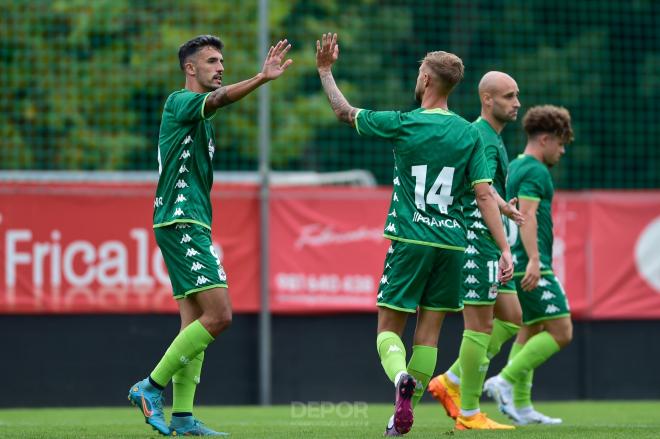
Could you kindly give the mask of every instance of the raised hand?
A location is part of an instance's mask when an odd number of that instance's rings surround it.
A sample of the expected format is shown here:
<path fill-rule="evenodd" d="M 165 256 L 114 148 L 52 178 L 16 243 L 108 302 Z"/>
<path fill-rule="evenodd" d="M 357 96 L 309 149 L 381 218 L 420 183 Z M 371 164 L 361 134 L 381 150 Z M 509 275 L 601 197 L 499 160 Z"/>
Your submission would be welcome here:
<path fill-rule="evenodd" d="M 291 47 L 287 39 L 278 41 L 278 42 L 275 46 L 271 46 L 268 53 L 262 69 L 262 73 L 267 80 L 272 80 L 278 78 L 289 66 L 293 61 L 292 59 L 288 59 L 283 62 L 283 61 Z"/>
<path fill-rule="evenodd" d="M 337 43 L 338 37 L 336 33 L 332 34 L 328 33 L 322 35 L 321 41 L 317 40 L 316 43 L 316 60 L 317 68 L 319 71 L 332 69 L 330 68 L 338 58 L 339 54 L 339 46 Z"/>

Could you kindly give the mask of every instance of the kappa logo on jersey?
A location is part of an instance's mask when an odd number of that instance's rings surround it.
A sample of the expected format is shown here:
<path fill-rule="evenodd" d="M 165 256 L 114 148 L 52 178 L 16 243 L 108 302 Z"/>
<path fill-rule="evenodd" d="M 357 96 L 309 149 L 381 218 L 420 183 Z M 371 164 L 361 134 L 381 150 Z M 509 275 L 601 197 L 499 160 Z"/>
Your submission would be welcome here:
<path fill-rule="evenodd" d="M 393 197 L 393 201 L 394 201 L 398 202 L 399 200 L 396 192 L 395 191 Z"/>
<path fill-rule="evenodd" d="M 180 243 L 181 244 L 190 242 L 192 239 L 188 234 L 184 234 L 184 235 L 181 240 Z"/>
<path fill-rule="evenodd" d="M 429 217 L 422 215 L 418 212 L 414 212 L 413 217 L 413 222 L 419 223 L 420 222 L 429 226 L 436 227 L 456 228 L 461 226 L 456 220 L 447 218 L 448 219 L 441 219 L 439 220 L 434 217 L 429 218 Z"/>
<path fill-rule="evenodd" d="M 185 145 L 186 145 L 193 142 L 193 140 L 191 136 L 189 135 L 183 140 L 182 144 Z"/>
<path fill-rule="evenodd" d="M 176 188 L 180 189 L 187 188 L 188 186 L 188 185 L 184 180 L 180 179 L 179 179 L 175 185 Z"/>
<path fill-rule="evenodd" d="M 178 194 L 177 199 L 176 197 L 175 203 L 179 203 L 187 201 L 187 200 L 183 194 Z"/>
<path fill-rule="evenodd" d="M 465 253 L 471 255 L 475 255 L 479 254 L 478 250 L 472 245 L 470 245 L 466 248 Z"/>
<path fill-rule="evenodd" d="M 468 299 L 479 299 L 479 295 L 475 290 L 471 289 L 466 293 L 465 298 Z"/>
<path fill-rule="evenodd" d="M 396 186 L 400 186 L 400 182 L 399 177 L 395 177 L 393 180 L 393 185 Z"/>
<path fill-rule="evenodd" d="M 545 312 L 545 314 L 552 314 L 556 313 L 561 310 L 554 304 L 549 304 L 546 309 Z"/>
<path fill-rule="evenodd" d="M 209 279 L 202 275 L 197 277 L 196 286 L 200 286 L 206 284 L 211 281 Z"/>
<path fill-rule="evenodd" d="M 468 240 L 472 240 L 477 239 L 477 236 L 475 232 L 471 230 L 468 230 L 467 233 L 467 238 Z"/>
<path fill-rule="evenodd" d="M 477 205 L 476 198 L 470 203 L 471 206 L 475 206 Z"/>
<path fill-rule="evenodd" d="M 479 269 L 478 263 L 477 265 L 475 262 L 475 261 L 470 259 L 465 263 L 463 268 L 466 269 Z"/>
<path fill-rule="evenodd" d="M 226 274 L 223 268 L 221 266 L 218 270 L 218 274 L 220 281 L 225 282 L 227 278 Z"/>
<path fill-rule="evenodd" d="M 382 275 L 380 282 L 381 285 L 385 284 L 389 284 L 387 275 Z"/>
<path fill-rule="evenodd" d="M 179 169 L 179 174 L 186 172 L 190 172 L 189 171 L 185 165 L 182 165 Z"/>
<path fill-rule="evenodd" d="M 208 148 L 209 156 L 212 161 L 214 155 L 215 149 L 215 145 L 213 141 L 213 139 L 209 139 Z"/>
<path fill-rule="evenodd" d="M 396 210 L 394 209 L 393 208 L 392 212 L 389 213 L 388 216 L 391 216 L 396 218 L 397 216 Z"/>
<path fill-rule="evenodd" d="M 479 282 L 477 278 L 473 275 L 471 274 L 467 276 L 465 280 L 465 283 L 473 285 L 475 284 L 479 284 Z"/>
<path fill-rule="evenodd" d="M 473 217 L 482 219 L 482 215 L 480 211 L 480 210 L 476 210 L 469 216 Z"/>
<path fill-rule="evenodd" d="M 158 207 L 163 206 L 163 197 L 156 197 L 154 201 L 154 207 Z"/>
<path fill-rule="evenodd" d="M 470 227 L 475 229 L 486 230 L 487 228 L 482 222 L 478 221 L 474 221 Z"/>
<path fill-rule="evenodd" d="M 387 269 L 391 268 L 391 265 L 388 263 L 386 263 L 385 269 Z"/>
<path fill-rule="evenodd" d="M 545 287 L 549 285 L 550 285 L 550 281 L 544 278 L 541 278 L 538 283 L 538 286 L 541 287 Z"/>
<path fill-rule="evenodd" d="M 184 150 L 181 155 L 179 159 L 180 160 L 184 160 L 190 157 L 191 154 L 190 154 L 189 150 Z"/>
<path fill-rule="evenodd" d="M 388 249 L 387 254 L 392 254 L 394 251 L 393 247 L 391 244 Z"/>
<path fill-rule="evenodd" d="M 550 300 L 556 297 L 557 296 L 550 291 L 546 290 L 542 292 L 541 300 Z"/>
<path fill-rule="evenodd" d="M 193 262 L 192 266 L 191 267 L 191 271 L 197 271 L 205 268 L 201 263 L 197 262 Z"/>
<path fill-rule="evenodd" d="M 195 256 L 199 254 L 200 253 L 193 248 L 188 248 L 186 252 L 186 257 L 190 257 Z"/>
<path fill-rule="evenodd" d="M 393 223 L 389 223 L 385 229 L 386 233 L 387 232 L 397 233 L 395 225 Z"/>

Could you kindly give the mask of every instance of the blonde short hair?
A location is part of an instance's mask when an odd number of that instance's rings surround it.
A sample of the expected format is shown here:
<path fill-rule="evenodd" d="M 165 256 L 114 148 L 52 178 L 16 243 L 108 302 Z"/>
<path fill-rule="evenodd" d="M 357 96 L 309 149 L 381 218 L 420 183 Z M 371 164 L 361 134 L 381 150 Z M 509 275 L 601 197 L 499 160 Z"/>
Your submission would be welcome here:
<path fill-rule="evenodd" d="M 463 79 L 464 71 L 464 66 L 462 60 L 455 54 L 443 51 L 434 51 L 426 54 L 421 63 L 429 68 L 432 74 L 440 82 L 441 91 L 449 94 L 456 85 Z"/>

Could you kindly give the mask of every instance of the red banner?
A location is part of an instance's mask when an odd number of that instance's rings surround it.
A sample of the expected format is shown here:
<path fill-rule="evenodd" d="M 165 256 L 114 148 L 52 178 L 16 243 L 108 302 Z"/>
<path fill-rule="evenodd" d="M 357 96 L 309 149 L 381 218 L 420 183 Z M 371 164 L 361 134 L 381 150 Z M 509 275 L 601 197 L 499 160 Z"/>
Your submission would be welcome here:
<path fill-rule="evenodd" d="M 110 313 L 177 312 L 167 274 L 151 228 L 153 186 L 149 184 L 3 184 L 0 189 L 0 313 Z M 274 188 L 272 193 L 270 217 L 270 289 L 272 310 L 277 313 L 373 311 L 388 241 L 381 237 L 391 189 L 337 188 Z M 581 318 L 608 319 L 621 318 L 660 318 L 660 191 L 646 192 L 605 192 L 559 193 L 553 207 L 555 227 L 554 269 L 566 289 L 574 316 Z M 257 187 L 217 185 L 213 192 L 214 214 L 213 239 L 228 274 L 233 305 L 236 312 L 254 312 L 259 310 L 259 208 Z"/>
<path fill-rule="evenodd" d="M 3 185 L 0 189 L 0 247 L 3 253 L 0 268 L 0 313 L 106 313 L 175 312 L 177 307 L 161 254 L 155 243 L 151 224 L 154 187 L 150 185 L 81 184 L 39 184 Z M 259 248 L 257 191 L 253 188 L 228 187 L 215 190 L 211 196 L 216 207 L 213 239 L 219 256 L 229 275 L 230 292 L 235 308 L 240 311 L 258 311 L 258 260 Z"/>

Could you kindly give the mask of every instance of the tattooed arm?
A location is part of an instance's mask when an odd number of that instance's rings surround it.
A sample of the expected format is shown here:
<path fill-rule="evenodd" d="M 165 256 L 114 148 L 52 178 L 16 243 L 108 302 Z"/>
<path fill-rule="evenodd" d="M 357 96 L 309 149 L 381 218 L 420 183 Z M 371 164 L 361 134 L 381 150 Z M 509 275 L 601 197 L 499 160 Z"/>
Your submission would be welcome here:
<path fill-rule="evenodd" d="M 353 126 L 355 125 L 355 117 L 357 113 L 357 109 L 350 105 L 337 86 L 331 71 L 332 64 L 338 59 L 339 51 L 339 47 L 337 43 L 337 34 L 323 34 L 321 42 L 317 40 L 317 48 L 316 57 L 317 67 L 323 88 L 329 100 L 330 104 L 338 119 Z"/>

